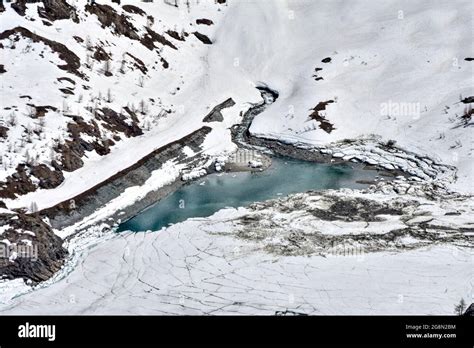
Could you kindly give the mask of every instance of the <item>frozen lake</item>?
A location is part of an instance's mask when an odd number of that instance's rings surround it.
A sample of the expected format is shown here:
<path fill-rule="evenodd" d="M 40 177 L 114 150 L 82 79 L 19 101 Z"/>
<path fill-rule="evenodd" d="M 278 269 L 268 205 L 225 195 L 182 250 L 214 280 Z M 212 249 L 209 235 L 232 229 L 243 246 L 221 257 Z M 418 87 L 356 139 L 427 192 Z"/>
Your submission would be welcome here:
<path fill-rule="evenodd" d="M 358 166 L 346 164 L 322 164 L 279 157 L 272 157 L 272 167 L 263 172 L 254 173 L 248 172 L 217 174 L 213 174 L 184 186 L 131 219 L 121 225 L 118 231 L 156 231 L 171 224 L 181 222 L 193 217 L 208 217 L 224 207 L 239 207 L 289 194 L 314 190 L 346 188 L 362 188 L 368 185 L 356 182 L 362 180 L 373 180 L 378 173 L 373 170 L 365 170 Z"/>

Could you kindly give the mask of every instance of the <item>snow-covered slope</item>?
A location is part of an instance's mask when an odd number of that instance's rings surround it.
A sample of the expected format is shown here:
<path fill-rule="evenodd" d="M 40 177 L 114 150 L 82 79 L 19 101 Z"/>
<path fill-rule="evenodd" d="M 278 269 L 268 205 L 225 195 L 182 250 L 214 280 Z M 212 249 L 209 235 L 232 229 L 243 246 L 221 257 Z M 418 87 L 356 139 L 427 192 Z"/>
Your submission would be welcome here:
<path fill-rule="evenodd" d="M 66 18 L 51 18 L 53 11 L 49 8 L 50 20 L 38 15 L 45 5 L 41 1 L 27 5 L 23 16 L 6 3 L 0 22 L 3 73 L 1 77 L 1 123 L 6 139 L 0 139 L 1 161 L 0 182 L 5 181 L 0 197 L 12 208 L 30 207 L 33 201 L 40 210 L 73 197 L 132 164 L 155 149 L 180 138 L 201 127 L 203 117 L 217 104 L 228 98 L 228 92 L 220 86 L 207 87 L 208 63 L 206 56 L 218 20 L 223 14 L 226 5 L 212 2 L 175 7 L 166 2 L 140 3 L 133 1 L 122 1 L 120 5 L 106 1 L 97 1 L 92 6 L 85 0 L 56 2 L 58 11 L 67 6 Z M 208 153 L 219 153 L 228 147 L 233 148 L 227 127 L 235 122 L 242 107 L 238 99 L 238 105 L 224 112 L 231 114 L 223 123 L 213 125 L 221 139 L 208 141 Z"/>
<path fill-rule="evenodd" d="M 350 1 L 232 1 L 222 4 L 210 1 L 173 6 L 163 0 L 150 3 L 123 1 L 119 4 L 102 1 L 91 7 L 85 0 L 69 1 L 73 11 L 65 19 L 41 18 L 42 3 L 27 4 L 24 17 L 7 4 L 1 15 L 0 32 L 23 26 L 31 33 L 62 44 L 78 58 L 56 52 L 41 40 L 34 42 L 23 33 L 2 34 L 2 47 L 2 126 L 7 128 L 7 139 L 0 141 L 2 164 L 0 180 L 6 180 L 16 172 L 31 178 L 19 188 L 12 184 L 4 198 L 9 208 L 30 207 L 33 201 L 40 210 L 70 198 L 104 180 L 153 150 L 200 128 L 203 117 L 212 107 L 231 97 L 237 104 L 225 110 L 224 123 L 213 123 L 214 131 L 205 142 L 205 153 L 215 154 L 235 148 L 230 141 L 228 127 L 239 121 L 239 113 L 261 98 L 253 86 L 263 83 L 280 92 L 278 100 L 254 121 L 251 130 L 254 134 L 287 142 L 314 145 L 340 157 L 391 166 L 393 156 L 372 151 L 377 144 L 389 142 L 402 149 L 458 168 L 458 180 L 452 180 L 454 189 L 469 191 L 472 172 L 472 127 L 469 97 L 473 95 L 472 62 L 464 59 L 472 57 L 472 1 L 435 0 L 428 6 L 422 1 L 393 0 L 384 2 Z M 361 145 L 338 152 L 334 142 L 358 137 Z M 409 169 L 413 164 L 403 160 L 393 167 Z M 46 107 L 46 117 L 37 116 L 38 106 Z M 77 149 L 74 132 L 78 132 L 82 148 Z M 31 176 L 32 167 L 44 164 Z M 104 115 L 109 108 L 118 114 Z M 213 41 L 210 46 L 201 34 Z M 27 168 L 17 168 L 23 163 L 28 163 Z"/>
<path fill-rule="evenodd" d="M 213 66 L 225 65 L 240 78 L 265 82 L 280 93 L 279 99 L 253 122 L 251 130 L 255 135 L 280 139 L 291 143 L 302 142 L 322 146 L 335 141 L 360 137 L 368 138 L 367 143 L 394 141 L 403 149 L 432 157 L 435 161 L 459 167 L 458 180 L 454 187 L 471 191 L 473 138 L 470 118 L 461 119 L 470 103 L 460 101 L 474 95 L 473 61 L 464 59 L 474 57 L 472 35 L 473 1 L 434 0 L 429 2 L 404 0 L 374 1 L 322 1 L 274 1 L 230 2 L 230 7 L 217 33 L 216 46 L 211 52 Z M 326 109 L 314 114 L 313 109 L 320 103 L 335 101 L 319 107 Z M 370 151 L 357 150 L 361 154 L 371 157 Z M 237 62 L 238 67 L 232 67 L 232 62 Z M 330 57 L 328 64 L 322 61 Z"/>
<path fill-rule="evenodd" d="M 441 189 L 472 193 L 472 113 L 473 91 L 472 0 L 412 1 L 323 0 L 183 1 L 156 0 L 152 2 L 66 0 L 29 2 L 17 0 L 0 4 L 0 204 L 2 245 L 23 239 L 9 219 L 18 219 L 15 208 L 44 209 L 77 196 L 128 167 L 160 147 L 185 137 L 205 125 L 211 128 L 197 154 L 194 149 L 183 150 L 183 156 L 219 156 L 234 150 L 230 129 L 261 96 L 255 86 L 265 85 L 278 92 L 279 98 L 254 120 L 250 130 L 256 136 L 278 140 L 341 158 L 401 170 L 418 177 L 383 186 L 380 193 L 364 193 L 374 206 L 392 201 L 388 216 L 378 216 L 375 221 L 340 219 L 348 199 L 363 193 L 348 191 L 334 193 L 344 205 L 332 207 L 323 199 L 308 210 L 295 209 L 302 203 L 290 198 L 284 212 L 264 205 L 253 212 L 248 209 L 224 210 L 208 219 L 186 221 L 157 234 L 116 235 L 106 232 L 106 239 L 96 239 L 95 232 L 103 230 L 95 225 L 150 192 L 183 176 L 184 165 L 169 160 L 142 185 L 132 187 L 75 225 L 56 233 L 65 238 L 79 229 L 93 226 L 70 243 L 67 267 L 38 291 L 4 305 L 5 312 L 53 312 L 124 313 L 273 313 L 288 309 L 316 314 L 349 313 L 450 313 L 455 301 L 470 296 L 472 272 L 472 198 Z M 361 240 L 368 249 L 361 264 L 344 257 L 329 258 L 320 241 Z M 222 121 L 204 122 L 223 103 L 229 106 L 219 111 Z M 243 222 L 266 234 L 263 239 L 240 227 Z M 187 179 L 204 173 L 201 167 L 184 174 Z M 348 207 L 359 216 L 365 201 Z M 320 219 L 317 214 L 337 215 L 334 220 Z M 2 283 L 0 292 L 20 282 Z M 315 203 L 303 193 L 303 204 Z M 321 234 L 314 226 L 325 226 Z M 56 283 L 70 271 L 69 278 Z"/>

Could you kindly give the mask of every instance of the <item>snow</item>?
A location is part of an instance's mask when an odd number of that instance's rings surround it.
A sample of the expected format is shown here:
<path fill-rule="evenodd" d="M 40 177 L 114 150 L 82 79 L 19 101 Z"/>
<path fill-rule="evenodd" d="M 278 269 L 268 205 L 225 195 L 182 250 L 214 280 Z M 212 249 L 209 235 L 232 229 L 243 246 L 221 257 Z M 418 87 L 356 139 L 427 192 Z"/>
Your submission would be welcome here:
<path fill-rule="evenodd" d="M 11 228 L 10 225 L 6 224 L 7 225 L 0 226 L 0 235 L 1 235 L 9 229 Z"/>
<path fill-rule="evenodd" d="M 230 140 L 229 126 L 237 122 L 250 103 L 260 101 L 260 95 L 254 87 L 263 82 L 281 93 L 276 102 L 254 120 L 251 130 L 254 134 L 304 146 L 324 147 L 339 140 L 375 134 L 354 148 L 347 147 L 344 152 L 334 151 L 333 156 L 366 161 L 371 164 L 382 163 L 382 167 L 407 169 L 424 178 L 429 177 L 410 167 L 406 158 L 395 158 L 396 164 L 373 144 L 395 138 L 397 146 L 457 167 L 457 181 L 452 172 L 447 183 L 458 190 L 469 191 L 472 171 L 472 137 L 467 136 L 468 128 L 453 128 L 453 115 L 462 111 L 459 95 L 472 95 L 472 66 L 462 58 L 469 56 L 470 36 L 466 28 L 471 22 L 472 2 L 437 0 L 428 10 L 424 3 L 402 0 L 393 0 L 383 4 L 369 4 L 365 1 L 317 1 L 313 2 L 273 1 L 231 2 L 220 11 L 213 2 L 205 2 L 188 10 L 167 5 L 161 2 L 139 4 L 144 10 L 157 16 L 153 29 L 161 33 L 170 28 L 191 31 L 195 29 L 193 18 L 211 18 L 216 25 L 198 27 L 214 41 L 213 45 L 202 45 L 191 37 L 184 42 L 172 42 L 178 47 L 177 51 L 165 46 L 160 54 L 170 62 L 170 68 L 150 72 L 143 88 L 133 83 L 141 74 L 139 70 L 129 71 L 125 76 L 103 77 L 98 66 L 89 71 L 83 66 L 81 70 L 88 73 L 93 90 L 85 94 L 83 104 L 66 97 L 69 107 L 85 116 L 84 109 L 99 92 L 105 95 L 110 87 L 115 99 L 106 105 L 119 110 L 125 103 L 138 105 L 139 101 L 151 98 L 159 100 L 141 122 L 164 109 L 171 109 L 172 113 L 152 126 L 143 136 L 119 142 L 108 156 L 90 155 L 83 168 L 67 174 L 63 185 L 54 190 L 40 190 L 5 203 L 12 208 L 27 207 L 34 201 L 43 209 L 71 198 L 130 165 L 157 148 L 186 135 L 203 125 L 202 118 L 211 108 L 231 96 L 236 102 L 236 106 L 223 110 L 224 122 L 212 124 L 213 131 L 205 140 L 204 153 L 214 156 L 236 148 Z M 27 21 L 6 6 L 0 30 L 23 25 L 46 37 L 52 37 L 66 44 L 84 61 L 87 51 L 71 37 L 77 33 L 93 42 L 116 42 L 105 46 L 115 58 L 122 57 L 125 47 L 150 67 L 157 56 L 137 42 L 113 35 L 109 30 L 99 30 L 96 16 L 80 14 L 81 22 L 57 21 L 53 27 Z M 2 92 L 7 93 L 3 103 L 25 107 L 19 95 L 30 95 L 36 105 L 55 105 L 62 110 L 64 98 L 55 86 L 57 77 L 67 75 L 80 84 L 77 77 L 65 73 L 46 60 L 56 62 L 60 59 L 46 52 L 48 58 L 35 62 L 37 78 L 50 79 L 34 85 L 29 84 L 30 72 L 17 71 L 6 63 L 7 73 L 2 75 Z M 308 132 L 301 132 L 308 124 L 309 110 L 318 102 L 337 98 L 335 103 L 328 105 L 324 115 L 336 128 L 330 135 L 318 128 Z M 46 125 L 48 130 L 46 138 L 35 146 L 43 151 L 53 139 L 66 136 L 64 118 L 49 112 Z M 2 178 L 10 174 L 22 156 L 12 156 L 7 170 L 1 172 Z M 138 15 L 130 15 L 141 31 L 146 20 Z M 18 53 L 4 49 L 10 64 L 24 56 L 10 56 Z M 49 163 L 50 151 L 35 152 L 39 154 L 39 161 Z M 315 82 L 312 76 L 316 67 L 323 68 L 317 73 L 325 79 Z M 463 147 L 452 149 L 454 140 L 461 140 Z M 421 112 L 403 116 L 402 110 L 417 110 Z M 29 4 L 29 11 L 34 15 L 37 4 Z M 439 174 L 427 165 L 425 169 L 433 175 Z M 325 64 L 320 61 L 331 56 L 332 62 Z M 450 107 L 447 116 L 443 111 L 446 104 Z M 44 95 L 45 88 L 55 92 Z M 25 116 L 21 116 L 20 123 L 26 123 Z M 9 88 L 13 83 L 22 89 Z M 41 44 L 32 44 L 39 51 Z M 109 4 L 119 11 L 119 5 Z M 21 40 L 17 45 L 27 44 Z"/>
<path fill-rule="evenodd" d="M 41 190 L 5 202 L 10 209 L 30 206 L 35 201 L 40 210 L 70 199 L 123 170 L 151 152 L 206 125 L 213 129 L 203 142 L 201 156 L 215 159 L 215 170 L 222 170 L 227 155 L 237 148 L 231 141 L 230 127 L 241 120 L 241 113 L 262 99 L 255 87 L 264 84 L 279 92 L 279 98 L 254 120 L 250 130 L 253 134 L 310 149 L 318 149 L 337 158 L 404 170 L 412 176 L 409 180 L 398 180 L 396 189 L 415 196 L 425 189 L 411 184 L 437 181 L 458 192 L 472 193 L 473 139 L 468 128 L 459 127 L 457 118 L 464 110 L 459 96 L 474 96 L 472 63 L 463 59 L 471 55 L 472 1 L 433 0 L 428 8 L 424 2 L 407 0 L 370 1 L 361 0 L 259 1 L 231 1 L 224 7 L 207 0 L 196 6 L 175 8 L 158 1 L 138 5 L 156 18 L 152 28 L 160 33 L 170 30 L 206 33 L 214 42 L 205 46 L 191 34 L 184 42 L 169 39 L 179 50 L 164 46 L 158 52 L 101 28 L 97 18 L 80 11 L 80 24 L 57 20 L 52 27 L 18 16 L 7 3 L 1 16 L 0 31 L 21 25 L 42 36 L 62 42 L 86 62 L 86 47 L 72 38 L 76 34 L 111 53 L 114 77 L 103 76 L 100 63 L 79 69 L 89 77 L 87 82 L 56 67 L 64 62 L 45 45 L 20 39 L 12 50 L 8 39 L 2 41 L 5 70 L 1 80 L 0 123 L 7 125 L 13 112 L 18 124 L 9 126 L 8 141 L 0 141 L 1 181 L 13 173 L 16 166 L 30 156 L 35 162 L 50 164 L 55 155 L 50 150 L 54 142 L 67 140 L 67 114 L 77 114 L 90 121 L 93 117 L 87 108 L 108 106 L 116 110 L 147 100 L 147 113 L 138 117 L 145 135 L 119 141 L 105 157 L 89 152 L 82 168 L 66 174 L 64 183 L 55 189 Z M 421 240 L 406 235 L 396 239 L 394 249 L 353 256 L 337 245 L 328 255 L 275 255 L 264 250 L 261 245 L 289 247 L 284 233 L 273 235 L 263 242 L 238 238 L 232 220 L 249 212 L 245 209 L 224 209 L 208 219 L 196 218 L 170 227 L 159 233 L 113 234 L 104 220 L 152 191 L 179 179 L 190 180 L 207 174 L 203 167 L 190 170 L 170 160 L 141 187 L 133 187 L 79 223 L 56 233 L 63 238 L 88 228 L 67 243 L 72 256 L 62 271 L 33 291 L 20 280 L 0 283 L 0 310 L 5 314 L 125 314 L 270 314 L 287 309 L 313 314 L 450 314 L 460 298 L 472 299 L 472 252 L 469 239 L 458 245 L 436 244 L 415 248 Z M 329 238 L 350 234 L 370 234 L 374 239 L 407 225 L 433 221 L 444 227 L 472 228 L 472 206 L 466 197 L 462 201 L 426 203 L 425 213 L 405 221 L 392 216 L 379 223 L 317 221 L 298 212 L 267 212 L 290 233 L 288 226 L 310 232 L 316 228 Z M 23 140 L 23 127 L 38 127 L 39 121 L 30 118 L 26 103 L 57 106 L 58 111 L 46 113 L 43 133 L 29 142 Z M 336 128 L 329 134 L 307 117 L 318 103 L 334 99 L 321 114 Z M 202 123 L 203 118 L 214 106 L 231 97 L 237 104 L 222 111 L 224 122 Z M 126 59 L 126 75 L 116 72 L 126 50 L 141 59 L 150 71 L 146 77 Z M 64 96 L 58 89 L 72 84 L 56 79 L 67 76 L 76 82 L 75 91 L 84 95 Z M 393 190 L 385 185 L 375 197 L 382 202 L 393 196 Z M 147 18 L 128 13 L 142 34 Z M 216 25 L 195 27 L 195 18 L 211 18 Z M 28 15 L 35 18 L 38 4 L 28 4 Z M 161 56 L 171 65 L 165 70 L 158 62 Z M 198 155 L 187 146 L 183 153 L 189 157 Z M 352 191 L 339 190 L 340 196 L 358 195 Z M 395 139 L 396 143 L 391 149 L 381 145 Z M 111 89 L 112 101 L 101 98 Z M 117 4 L 99 0 L 120 11 Z M 462 215 L 443 214 L 460 210 Z M 102 135 L 112 135 L 101 126 Z M 415 249 L 400 251 L 400 245 Z M 83 83 L 94 88 L 81 90 Z M 362 246 L 354 242 L 351 251 Z M 331 63 L 320 62 L 330 56 Z M 73 2 L 83 6 L 85 0 Z M 324 80 L 315 81 L 315 74 Z"/>
<path fill-rule="evenodd" d="M 197 179 L 197 178 L 205 176 L 207 173 L 206 169 L 202 168 L 197 168 L 192 170 L 188 173 L 183 174 L 181 178 L 182 178 L 183 181 L 187 181 Z"/>
<path fill-rule="evenodd" d="M 143 136 L 122 140 L 112 147 L 109 155 L 102 157 L 89 152 L 83 167 L 71 173 L 65 173 L 65 181 L 56 189 L 38 191 L 5 202 L 10 208 L 29 207 L 32 202 L 36 202 L 40 210 L 69 199 L 103 181 L 115 173 L 126 168 L 154 150 L 187 135 L 203 126 L 202 119 L 211 108 L 227 98 L 227 92 L 220 87 L 222 82 L 219 78 L 216 84 L 209 82 L 207 55 L 209 48 L 191 35 L 185 42 L 169 39 L 178 47 L 176 51 L 166 46 L 161 51 L 160 55 L 170 62 L 169 70 L 153 63 L 157 60 L 157 53 L 149 50 L 138 42 L 127 38 L 114 36 L 109 29 L 101 29 L 94 15 L 85 16 L 84 10 L 80 11 L 81 22 L 77 24 L 66 21 L 56 21 L 53 27 L 43 26 L 40 21 L 30 22 L 17 14 L 7 5 L 0 24 L 0 31 L 21 25 L 28 28 L 36 34 L 62 42 L 85 62 L 87 50 L 71 36 L 78 35 L 94 44 L 101 42 L 114 59 L 112 63 L 118 65 L 125 50 L 140 58 L 150 70 L 143 88 L 131 82 L 139 78 L 141 71 L 129 69 L 123 76 L 115 70 L 114 76 L 106 77 L 100 71 L 101 66 L 94 66 L 91 71 L 82 65 L 81 70 L 88 75 L 88 82 L 82 81 L 76 76 L 68 74 L 48 62 L 63 63 L 56 55 L 45 52 L 45 60 L 38 59 L 37 53 L 19 54 L 19 49 L 11 50 L 5 49 L 7 56 L 6 73 L 2 75 L 2 107 L 18 105 L 18 126 L 9 133 L 9 142 L 14 144 L 21 135 L 21 125 L 33 121 L 25 115 L 26 105 L 19 95 L 28 95 L 33 98 L 30 102 L 36 105 L 53 105 L 62 111 L 65 101 L 71 111 L 82 116 L 87 120 L 93 116 L 85 108 L 97 104 L 119 110 L 128 104 L 137 106 L 141 100 L 155 99 L 157 103 L 148 105 L 148 115 L 141 116 L 140 123 L 150 128 Z M 153 29 L 162 34 L 167 29 L 192 32 L 198 30 L 212 37 L 215 26 L 200 26 L 195 29 L 194 18 L 209 18 L 216 22 L 224 14 L 214 2 L 204 2 L 199 6 L 191 6 L 189 13 L 184 7 L 176 8 L 160 2 L 139 4 L 141 8 L 156 16 Z M 227 126 L 236 122 L 243 103 L 259 100 L 259 93 L 249 84 L 243 98 L 236 97 L 236 106 L 225 111 L 226 122 L 211 126 L 216 129 L 206 139 L 205 150 L 212 155 L 234 148 Z M 40 154 L 38 162 L 50 163 L 51 140 L 68 138 L 65 129 L 67 119 L 60 113 L 48 112 L 46 119 L 46 139 L 40 143 L 36 138 L 31 147 L 35 148 L 33 155 Z M 63 96 L 58 89 L 56 77 L 67 76 L 76 81 L 76 91 L 83 83 L 94 87 L 83 91 L 83 101 L 79 102 L 76 96 Z M 0 171 L 1 178 L 7 177 L 24 157 L 10 154 L 2 148 L 8 144 L 0 142 L 1 152 L 7 154 L 8 169 Z M 25 70 L 35 58 L 42 64 L 34 73 L 46 81 L 36 84 L 29 83 L 31 74 Z M 144 27 L 146 19 L 136 15 L 131 15 L 134 19 L 134 25 L 138 28 Z M 113 93 L 113 101 L 96 100 L 99 94 L 105 96 L 109 88 Z M 165 109 L 172 112 L 157 121 L 155 116 Z M 16 59 L 22 63 L 23 70 L 17 71 L 12 65 Z M 34 15 L 38 4 L 29 4 L 28 9 Z M 106 1 L 97 1 L 108 4 L 120 12 L 120 6 Z M 17 45 L 26 45 L 28 40 L 20 40 Z M 86 0 L 76 1 L 76 5 L 84 5 Z M 221 132 L 229 135 L 223 142 Z M 52 91 L 45 95 L 44 90 Z"/>
<path fill-rule="evenodd" d="M 369 253 L 358 255 L 344 254 L 340 249 L 325 257 L 317 256 L 278 256 L 267 253 L 255 242 L 235 238 L 235 229 L 230 220 L 245 211 L 227 208 L 208 218 L 193 219 L 174 225 L 159 233 L 142 233 L 108 234 L 90 239 L 83 249 L 78 239 L 74 249 L 82 263 L 79 267 L 66 266 L 63 274 L 22 296 L 11 298 L 24 288 L 10 290 L 0 285 L 1 314 L 168 314 L 273 314 L 277 311 L 287 309 L 310 314 L 452 314 L 454 305 L 463 297 L 468 300 L 471 296 L 472 256 L 471 249 L 446 245 L 437 245 L 409 251 Z"/>
<path fill-rule="evenodd" d="M 250 161 L 249 162 L 249 167 L 254 168 L 261 168 L 263 165 L 264 164 L 260 161 L 256 160 L 252 160 Z"/>
<path fill-rule="evenodd" d="M 439 196 L 440 200 L 432 200 L 409 194 L 383 193 L 380 187 L 373 190 L 360 191 L 347 189 L 297 194 L 267 202 L 257 203 L 247 208 L 226 208 L 207 218 L 193 218 L 157 232 L 114 233 L 108 225 L 95 223 L 82 233 L 73 236 L 67 243 L 71 255 L 62 270 L 49 280 L 32 289 L 16 281 L 0 283 L 0 313 L 5 314 L 182 314 L 258 314 L 271 315 L 278 311 L 287 309 L 310 314 L 430 314 L 453 315 L 453 307 L 462 297 L 468 301 L 472 298 L 472 254 L 469 229 L 472 225 L 473 201 L 464 196 Z M 402 215 L 378 215 L 379 219 L 362 224 L 357 219 L 330 221 L 315 217 L 307 211 L 328 208 L 330 196 L 345 199 L 365 198 L 394 207 L 404 206 Z M 431 220 L 425 231 L 414 234 L 398 235 L 391 243 L 384 237 L 416 222 L 412 217 L 429 216 Z M 321 249 L 318 240 L 331 237 L 335 241 L 330 248 Z M 371 236 L 365 239 L 339 238 L 347 234 Z M 454 238 L 452 242 L 439 243 L 438 238 Z M 254 221 L 259 225 L 248 226 L 241 221 Z M 291 240 L 300 246 L 291 252 Z M 315 250 L 308 249 L 312 242 L 315 237 Z M 417 224 L 427 223 L 427 219 L 419 218 Z M 295 239 L 302 232 L 306 239 Z M 457 210 L 461 215 L 445 214 Z M 111 212 L 118 207 L 112 202 Z M 378 185 L 389 187 L 390 182 Z M 441 233 L 444 227 L 448 233 Z"/>
<path fill-rule="evenodd" d="M 473 95 L 472 63 L 463 60 L 473 54 L 470 49 L 472 40 L 468 27 L 472 26 L 472 1 L 453 2 L 448 0 L 436 0 L 427 8 L 425 3 L 416 1 L 393 0 L 380 3 L 361 1 L 270 1 L 232 2 L 217 34 L 217 50 L 211 51 L 225 61 L 239 57 L 239 72 L 242 79 L 264 81 L 280 93 L 278 100 L 255 119 L 250 131 L 255 135 L 282 140 L 291 143 L 299 142 L 319 146 L 368 134 L 377 134 L 385 141 L 394 138 L 401 147 L 433 158 L 439 162 L 458 167 L 458 178 L 452 187 L 465 191 L 471 191 L 473 138 L 469 136 L 470 128 L 455 128 L 454 114 L 461 114 L 464 106 L 459 100 L 459 95 Z M 319 102 L 338 98 L 336 102 L 327 106 L 326 117 L 337 128 L 329 134 L 318 128 L 308 132 L 301 131 L 313 122 L 308 121 L 310 110 Z M 419 113 L 401 114 L 404 104 L 412 104 Z M 316 67 L 323 68 L 318 73 L 324 80 L 314 81 L 313 74 Z M 394 112 L 393 104 L 401 107 L 393 115 L 383 114 L 384 108 Z M 462 141 L 462 148 L 451 149 L 456 140 Z M 332 57 L 331 63 L 325 64 L 320 61 L 326 57 Z M 358 154 L 367 154 L 367 149 L 358 149 Z M 244 29 L 234 23 L 246 23 Z M 446 105 L 450 108 L 447 114 L 443 113 Z M 380 162 L 375 158 L 371 163 Z"/>

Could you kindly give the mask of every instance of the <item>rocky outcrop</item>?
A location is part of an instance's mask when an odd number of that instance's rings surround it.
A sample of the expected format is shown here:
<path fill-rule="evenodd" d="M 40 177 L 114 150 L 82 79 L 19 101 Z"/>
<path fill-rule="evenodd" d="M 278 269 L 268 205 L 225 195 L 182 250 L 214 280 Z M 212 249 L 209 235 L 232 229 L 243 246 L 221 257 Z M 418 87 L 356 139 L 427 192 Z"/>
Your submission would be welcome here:
<path fill-rule="evenodd" d="M 64 181 L 64 177 L 62 171 L 58 170 L 52 170 L 44 164 L 41 164 L 36 166 L 32 166 L 30 170 L 31 174 L 39 180 L 38 186 L 43 189 L 49 189 L 54 188 L 60 185 Z"/>
<path fill-rule="evenodd" d="M 204 117 L 203 122 L 221 122 L 225 119 L 224 118 L 221 112 L 223 109 L 231 107 L 235 105 L 235 101 L 231 98 L 228 98 L 228 99 L 213 108 L 209 114 Z"/>
<path fill-rule="evenodd" d="M 17 0 L 11 4 L 12 9 L 14 9 L 19 15 L 24 16 L 25 16 L 26 8 L 26 0 Z"/>
<path fill-rule="evenodd" d="M 98 61 L 105 61 L 111 59 L 111 56 L 101 47 L 96 47 L 95 51 L 92 57 Z"/>
<path fill-rule="evenodd" d="M 0 214 L 0 226 L 6 228 L 2 234 L 2 241 L 0 241 L 0 279 L 10 279 L 21 278 L 34 284 L 47 280 L 56 272 L 61 268 L 68 254 L 67 250 L 63 247 L 63 242 L 52 230 L 50 226 L 43 221 L 36 215 L 28 215 L 20 213 L 18 214 Z"/>
<path fill-rule="evenodd" d="M 172 158 L 178 161 L 188 159 L 182 154 L 182 149 L 186 146 L 190 147 L 196 152 L 201 151 L 200 147 L 206 136 L 212 129 L 208 127 L 202 127 L 202 128 L 174 142 L 168 144 L 154 151 L 137 162 L 133 165 L 115 174 L 105 181 L 84 192 L 70 200 L 61 203 L 40 212 L 41 215 L 49 218 L 52 226 L 55 228 L 63 228 L 79 221 L 93 213 L 100 207 L 117 197 L 125 191 L 125 189 L 132 186 L 143 185 L 150 176 L 153 171 L 159 169 L 166 162 Z M 130 214 L 137 213 L 148 205 L 156 202 L 156 198 L 152 195 L 155 199 L 144 197 L 130 210 Z M 121 215 L 120 218 L 124 220 L 127 216 Z"/>
<path fill-rule="evenodd" d="M 57 169 L 53 170 L 44 164 L 34 165 L 21 164 L 16 168 L 16 172 L 7 178 L 5 182 L 0 183 L 0 198 L 7 198 L 14 199 L 18 195 L 23 195 L 35 191 L 39 187 L 45 189 L 53 188 L 58 186 L 63 182 L 64 178 L 61 170 Z M 30 174 L 38 179 L 38 184 L 33 183 L 30 177 Z"/>
<path fill-rule="evenodd" d="M 185 33 L 182 35 L 181 36 L 178 32 L 171 30 L 169 30 L 165 33 L 167 34 L 176 40 L 181 41 L 185 41 L 185 37 L 189 35 L 190 34 Z"/>
<path fill-rule="evenodd" d="M 309 117 L 314 120 L 318 122 L 319 122 L 319 128 L 323 129 L 326 133 L 330 133 L 335 129 L 333 124 L 329 122 L 321 112 L 325 111 L 327 106 L 332 103 L 334 103 L 333 99 L 327 101 L 321 102 L 316 105 L 312 110 L 313 111 L 310 115 Z"/>
<path fill-rule="evenodd" d="M 115 112 L 113 109 L 107 108 L 102 108 L 96 112 L 96 117 L 100 120 L 104 121 L 103 126 L 108 129 L 114 132 L 120 132 L 124 134 L 128 137 L 133 137 L 138 136 L 143 134 L 143 132 L 137 123 L 138 122 L 132 119 L 132 123 L 125 115 Z"/>
<path fill-rule="evenodd" d="M 199 24 L 208 25 L 212 25 L 214 24 L 212 20 L 204 18 L 201 18 L 196 20 L 196 24 L 201 25 Z"/>
<path fill-rule="evenodd" d="M 144 74 L 145 74 L 149 71 L 143 61 L 128 52 L 124 53 L 131 58 L 132 58 L 133 62 L 133 66 L 139 70 Z"/>
<path fill-rule="evenodd" d="M 161 43 L 159 44 L 165 45 L 173 49 L 177 50 L 177 47 L 174 45 L 168 40 L 163 36 L 157 33 L 151 29 L 147 27 L 147 34 L 141 39 L 141 43 L 146 47 L 151 50 L 152 50 L 157 47 L 153 44 L 156 42 Z"/>
<path fill-rule="evenodd" d="M 103 28 L 107 27 L 111 28 L 115 34 L 125 36 L 133 40 L 140 40 L 138 33 L 137 35 L 137 30 L 132 23 L 128 20 L 127 16 L 122 14 L 118 14 L 111 6 L 103 4 L 94 3 L 85 5 L 85 10 L 91 13 L 96 15 Z"/>
<path fill-rule="evenodd" d="M 79 22 L 78 18 L 77 13 L 74 7 L 70 5 L 64 0 L 58 0 L 50 1 L 46 0 L 48 1 L 43 1 L 43 7 L 38 7 L 38 11 L 39 17 L 46 19 L 52 22 L 56 20 L 70 19 L 77 23 Z"/>
<path fill-rule="evenodd" d="M 27 29 L 22 27 L 15 27 L 17 28 L 6 30 L 0 34 L 0 40 L 6 39 L 15 34 L 15 40 L 18 41 L 22 37 L 31 39 L 34 42 L 41 42 L 51 48 L 51 50 L 58 54 L 60 59 L 61 59 L 67 63 L 63 65 L 58 65 L 59 68 L 65 70 L 78 76 L 83 78 L 83 74 L 79 72 L 81 66 L 79 57 L 75 53 L 70 50 L 64 45 L 60 43 L 46 38 L 33 33 Z"/>
<path fill-rule="evenodd" d="M 201 41 L 202 43 L 207 44 L 212 44 L 212 42 L 209 37 L 199 32 L 194 32 L 195 37 Z"/>
<path fill-rule="evenodd" d="M 0 127 L 0 138 L 7 138 L 8 135 L 7 134 L 9 129 L 7 127 L 1 126 Z"/>
<path fill-rule="evenodd" d="M 0 182 L 0 198 L 5 198 L 14 199 L 18 195 L 23 195 L 36 190 L 36 186 L 31 180 L 28 174 L 27 169 L 25 164 L 20 164 L 16 169 L 15 173 L 7 178 L 5 182 Z"/>
<path fill-rule="evenodd" d="M 123 5 L 123 7 L 122 8 L 127 12 L 134 14 L 138 14 L 143 16 L 146 15 L 146 12 L 140 8 L 136 6 L 128 4 L 127 5 Z"/>

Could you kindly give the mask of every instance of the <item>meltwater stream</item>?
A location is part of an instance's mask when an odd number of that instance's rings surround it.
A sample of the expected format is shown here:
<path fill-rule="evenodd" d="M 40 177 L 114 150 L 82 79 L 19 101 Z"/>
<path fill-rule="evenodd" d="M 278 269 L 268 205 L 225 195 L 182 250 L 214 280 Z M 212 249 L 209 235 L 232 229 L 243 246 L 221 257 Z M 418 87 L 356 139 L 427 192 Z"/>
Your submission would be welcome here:
<path fill-rule="evenodd" d="M 239 207 L 293 193 L 304 192 L 310 190 L 348 188 L 362 188 L 368 186 L 356 182 L 360 180 L 373 180 L 378 173 L 373 170 L 365 170 L 358 166 L 347 164 L 322 164 L 279 157 L 272 157 L 272 166 L 265 171 L 255 173 L 247 172 L 235 173 L 213 174 L 182 187 L 173 193 L 119 226 L 119 231 L 157 231 L 171 224 L 177 223 L 193 217 L 207 217 L 225 207 Z"/>

